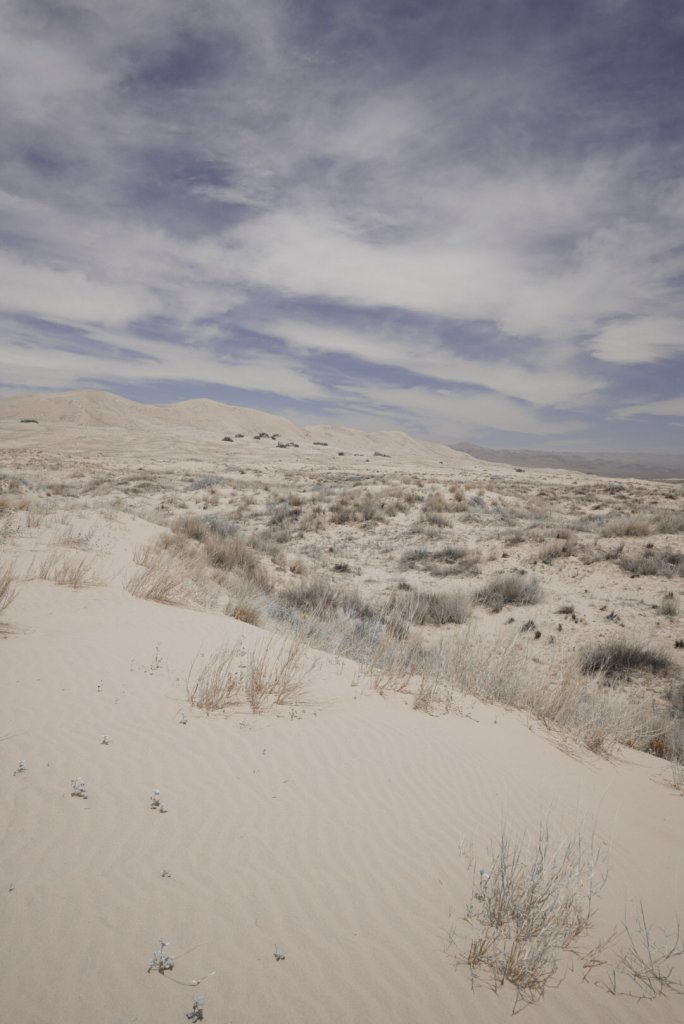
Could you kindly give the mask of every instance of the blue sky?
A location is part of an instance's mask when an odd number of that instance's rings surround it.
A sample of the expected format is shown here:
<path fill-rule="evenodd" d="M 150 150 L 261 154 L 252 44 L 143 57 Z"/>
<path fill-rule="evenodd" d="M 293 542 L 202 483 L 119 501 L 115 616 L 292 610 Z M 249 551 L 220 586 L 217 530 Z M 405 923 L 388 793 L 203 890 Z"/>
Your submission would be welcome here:
<path fill-rule="evenodd" d="M 681 449 L 684 441 L 684 5 L 671 0 L 172 0 L 1 0 L 2 131 L 0 135 L 0 394 L 99 386 L 145 402 L 205 396 L 282 413 L 302 422 L 332 421 L 368 429 L 396 428 L 433 439 L 550 448 Z"/>

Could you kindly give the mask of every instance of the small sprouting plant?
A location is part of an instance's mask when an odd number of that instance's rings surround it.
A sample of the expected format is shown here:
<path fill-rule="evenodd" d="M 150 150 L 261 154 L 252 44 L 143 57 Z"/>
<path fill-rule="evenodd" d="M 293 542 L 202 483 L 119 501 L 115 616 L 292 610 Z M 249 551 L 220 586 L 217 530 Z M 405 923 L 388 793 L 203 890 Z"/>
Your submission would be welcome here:
<path fill-rule="evenodd" d="M 185 725 L 188 723 L 188 719 L 184 711 L 181 710 L 180 717 L 179 721 L 181 725 Z"/>
<path fill-rule="evenodd" d="M 275 945 L 274 950 L 274 957 L 277 962 L 287 959 L 285 953 L 283 949 L 277 945 Z"/>
<path fill-rule="evenodd" d="M 161 813 L 166 813 L 167 810 L 166 806 L 161 799 L 160 791 L 156 788 L 150 798 L 150 805 L 152 810 L 157 810 Z"/>
<path fill-rule="evenodd" d="M 198 995 L 193 1001 L 192 1010 L 186 1014 L 187 1019 L 192 1022 L 204 1020 L 204 997 Z"/>
<path fill-rule="evenodd" d="M 71 796 L 79 797 L 87 800 L 87 797 L 86 783 L 83 778 L 79 777 L 71 780 Z"/>
<path fill-rule="evenodd" d="M 111 741 L 109 736 L 105 733 L 102 737 L 101 742 L 102 745 L 109 745 Z"/>
<path fill-rule="evenodd" d="M 24 760 L 20 760 L 17 767 L 13 773 L 15 776 L 19 774 L 25 773 L 27 770 L 26 762 Z"/>
<path fill-rule="evenodd" d="M 171 971 L 174 966 L 174 958 L 164 951 L 169 944 L 164 938 L 160 938 L 160 946 L 149 962 L 147 973 L 155 971 L 163 975 L 166 970 Z"/>

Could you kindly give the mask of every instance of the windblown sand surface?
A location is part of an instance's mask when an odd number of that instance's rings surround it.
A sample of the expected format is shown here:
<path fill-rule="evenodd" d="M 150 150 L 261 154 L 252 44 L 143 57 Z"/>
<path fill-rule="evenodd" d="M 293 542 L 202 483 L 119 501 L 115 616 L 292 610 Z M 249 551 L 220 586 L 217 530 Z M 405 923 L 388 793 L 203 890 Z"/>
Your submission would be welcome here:
<path fill-rule="evenodd" d="M 652 929 L 652 951 L 676 944 L 677 914 L 684 909 L 684 786 L 678 764 L 683 710 L 681 617 L 684 492 L 675 486 L 591 480 L 562 471 L 516 472 L 398 434 L 371 435 L 328 427 L 305 429 L 264 414 L 201 402 L 166 408 L 141 407 L 102 393 L 0 400 L 0 571 L 12 569 L 14 598 L 0 614 L 2 837 L 0 856 L 3 1019 L 27 1024 L 183 1022 L 201 993 L 206 1021 L 263 1024 L 497 1022 L 517 1008 L 537 1021 L 674 1022 L 684 1010 L 683 997 L 672 990 L 651 999 L 623 961 L 641 904 Z M 581 835 L 596 854 L 594 914 L 568 950 L 556 949 L 557 966 L 540 1000 L 527 1007 L 510 979 L 494 992 L 489 972 L 462 963 L 482 926 L 463 919 L 470 904 L 476 916 L 501 831 L 532 840 L 548 825 L 553 850 Z M 241 686 L 258 663 L 267 673 L 293 651 L 292 684 L 278 694 L 237 692 L 222 709 L 210 712 L 187 699 L 207 663 L 221 649 Z M 642 641 L 670 658 L 664 673 L 638 669 L 609 680 L 580 673 L 577 662 L 587 645 L 614 638 Z M 506 572 L 542 586 L 536 604 L 492 607 L 472 600 L 480 587 Z M 467 599 L 465 621 L 420 622 L 417 594 Z M 175 963 L 171 972 L 147 971 L 162 936 Z M 684 955 L 660 965 L 672 986 L 684 981 Z M 85 781 L 87 800 L 72 794 L 72 779 Z M 430 557 L 460 544 L 469 555 Z M 156 788 L 167 812 L 150 806 Z M 660 607 L 671 593 L 673 612 Z"/>

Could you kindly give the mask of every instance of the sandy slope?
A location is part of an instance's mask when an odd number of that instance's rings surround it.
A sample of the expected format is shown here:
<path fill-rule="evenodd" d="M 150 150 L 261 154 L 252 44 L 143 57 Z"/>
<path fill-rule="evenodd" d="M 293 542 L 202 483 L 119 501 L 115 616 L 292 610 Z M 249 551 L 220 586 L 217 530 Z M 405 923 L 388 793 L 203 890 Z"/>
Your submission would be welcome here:
<path fill-rule="evenodd" d="M 472 989 L 467 967 L 456 970 L 444 947 L 453 927 L 464 950 L 473 934 L 461 919 L 479 868 L 488 866 L 488 846 L 506 825 L 533 833 L 547 819 L 556 838 L 593 830 L 608 859 L 608 876 L 584 950 L 609 932 L 642 901 L 653 923 L 670 929 L 684 901 L 682 799 L 667 782 L 663 762 L 629 750 L 613 761 L 563 749 L 527 717 L 464 699 L 459 712 L 437 717 L 414 712 L 407 694 L 378 695 L 356 664 L 317 652 L 306 653 L 306 698 L 255 716 L 245 707 L 211 717 L 190 709 L 185 682 L 197 658 L 241 637 L 247 651 L 264 642 L 264 631 L 214 612 L 135 599 L 123 586 L 134 570 L 134 552 L 162 529 L 131 514 L 86 506 L 58 511 L 36 528 L 18 527 L 4 537 L 0 562 L 13 561 L 20 579 L 17 598 L 3 615 L 0 639 L 3 721 L 0 734 L 0 879 L 3 1019 L 34 1024 L 124 1024 L 183 1021 L 197 991 L 206 998 L 206 1021 L 264 1024 L 413 1024 L 490 1023 L 510 1018 L 514 993 L 508 984 L 497 995 L 482 985 Z M 643 1001 L 609 995 L 600 985 L 604 970 L 583 981 L 581 959 L 565 956 L 556 981 L 541 1003 L 524 1011 L 529 1020 L 672 1023 L 681 1011 L 678 998 Z M 97 578 L 95 585 L 75 590 L 31 577 L 30 567 L 58 543 L 60 529 L 89 535 L 85 555 Z M 72 436 L 68 424 L 23 453 L 12 448 L 15 467 L 54 455 Z M 116 466 L 127 458 L 115 427 L 102 428 L 88 457 L 95 465 L 100 444 Z M 171 974 L 145 973 L 161 935 L 178 958 Z M 86 779 L 88 800 L 70 796 L 70 779 Z M 153 812 L 148 798 L 159 787 L 169 813 Z M 394 455 L 402 443 L 386 437 L 384 445 Z M 196 435 L 186 426 L 187 451 Z M 13 775 L 21 759 L 28 770 Z"/>

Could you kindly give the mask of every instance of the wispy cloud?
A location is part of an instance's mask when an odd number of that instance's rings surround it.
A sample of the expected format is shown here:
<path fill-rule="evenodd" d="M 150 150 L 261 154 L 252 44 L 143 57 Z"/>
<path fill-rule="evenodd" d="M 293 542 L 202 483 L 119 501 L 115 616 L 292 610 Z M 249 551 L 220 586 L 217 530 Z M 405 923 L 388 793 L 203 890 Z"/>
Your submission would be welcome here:
<path fill-rule="evenodd" d="M 418 6 L 390 0 L 307 3 L 303 0 L 151 0 L 143 5 L 126 0 L 5 0 L 1 47 L 4 128 L 0 141 L 0 380 L 4 389 L 59 388 L 95 383 L 131 394 L 144 383 L 163 401 L 207 385 L 253 404 L 289 409 L 299 418 L 380 423 L 450 440 L 466 434 L 481 439 L 605 439 L 616 445 L 615 426 L 646 410 L 661 427 L 649 433 L 649 444 L 669 445 L 672 417 L 682 416 L 675 383 L 684 363 L 684 180 L 682 176 L 684 93 L 684 21 L 675 0 L 580 0 L 564 5 L 496 0 L 434 0 Z"/>

